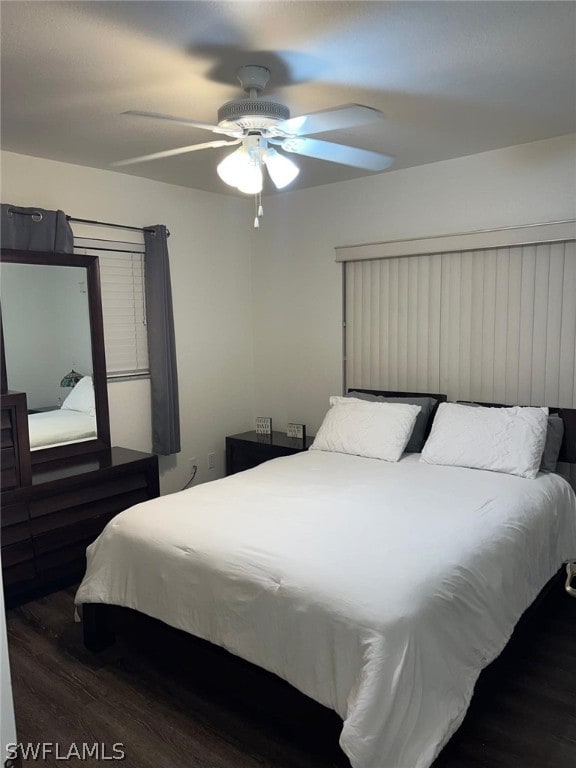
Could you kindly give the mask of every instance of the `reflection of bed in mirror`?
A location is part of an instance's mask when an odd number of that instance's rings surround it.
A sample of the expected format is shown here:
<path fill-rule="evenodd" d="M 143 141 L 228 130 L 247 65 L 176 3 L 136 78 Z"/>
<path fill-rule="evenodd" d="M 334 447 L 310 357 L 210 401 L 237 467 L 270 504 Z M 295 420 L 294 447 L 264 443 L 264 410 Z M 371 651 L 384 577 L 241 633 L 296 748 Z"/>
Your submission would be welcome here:
<path fill-rule="evenodd" d="M 93 384 L 91 376 L 83 376 L 76 384 L 60 408 L 34 413 L 29 413 L 28 417 L 30 446 L 31 451 L 79 442 L 95 438 L 97 433 L 95 401 Z"/>
<path fill-rule="evenodd" d="M 63 445 L 96 438 L 96 417 L 73 411 L 64 411 L 60 409 L 52 411 L 28 415 L 30 446 L 30 450 L 35 450 L 49 448 L 59 445 Z"/>

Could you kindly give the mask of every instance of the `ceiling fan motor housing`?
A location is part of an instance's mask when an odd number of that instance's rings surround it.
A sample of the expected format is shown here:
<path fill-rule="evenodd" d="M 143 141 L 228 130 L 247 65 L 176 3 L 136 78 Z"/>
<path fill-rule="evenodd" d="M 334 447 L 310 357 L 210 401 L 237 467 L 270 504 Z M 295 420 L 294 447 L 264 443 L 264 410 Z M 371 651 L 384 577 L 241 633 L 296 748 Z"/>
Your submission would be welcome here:
<path fill-rule="evenodd" d="M 251 97 L 226 102 L 218 111 L 218 125 L 223 128 L 237 129 L 238 127 L 248 130 L 256 130 L 268 128 L 283 120 L 289 119 L 290 115 L 289 109 L 283 104 L 265 99 Z"/>

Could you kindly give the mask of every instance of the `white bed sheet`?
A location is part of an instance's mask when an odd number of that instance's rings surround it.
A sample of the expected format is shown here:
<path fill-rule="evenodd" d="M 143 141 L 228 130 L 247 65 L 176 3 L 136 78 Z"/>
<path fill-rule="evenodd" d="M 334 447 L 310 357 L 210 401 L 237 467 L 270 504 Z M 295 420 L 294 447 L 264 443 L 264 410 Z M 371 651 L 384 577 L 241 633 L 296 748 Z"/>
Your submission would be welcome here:
<path fill-rule="evenodd" d="M 484 471 L 423 464 L 414 453 L 395 464 L 353 456 L 315 451 L 271 461 L 247 472 L 141 504 L 117 516 L 88 550 L 88 570 L 76 596 L 77 603 L 102 602 L 131 607 L 217 644 L 281 676 L 310 697 L 337 711 L 344 721 L 340 742 L 354 768 L 427 768 L 463 719 L 479 672 L 502 651 L 518 619 L 565 559 L 576 556 L 576 499 L 569 484 L 556 475 L 540 475 L 534 480 Z"/>
<path fill-rule="evenodd" d="M 69 443 L 96 437 L 96 418 L 81 412 L 63 409 L 28 415 L 30 446 L 31 450 Z"/>

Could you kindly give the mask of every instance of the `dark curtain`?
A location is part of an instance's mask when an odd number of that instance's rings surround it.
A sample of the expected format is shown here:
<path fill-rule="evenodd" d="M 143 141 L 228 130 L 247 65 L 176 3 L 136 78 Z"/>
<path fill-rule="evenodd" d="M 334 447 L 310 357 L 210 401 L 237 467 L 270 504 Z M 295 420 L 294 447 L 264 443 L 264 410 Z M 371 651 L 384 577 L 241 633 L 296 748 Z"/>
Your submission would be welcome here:
<path fill-rule="evenodd" d="M 180 431 L 178 385 L 169 261 L 167 245 L 167 229 L 162 225 L 156 225 L 144 231 L 145 249 L 145 267 L 148 347 L 151 383 L 152 425 L 152 449 L 156 454 L 166 455 L 180 452 Z"/>
<path fill-rule="evenodd" d="M 74 246 L 73 234 L 65 215 L 62 211 L 52 211 L 39 208 L 27 208 L 6 204 L 1 204 L 1 247 L 8 249 L 72 253 Z"/>

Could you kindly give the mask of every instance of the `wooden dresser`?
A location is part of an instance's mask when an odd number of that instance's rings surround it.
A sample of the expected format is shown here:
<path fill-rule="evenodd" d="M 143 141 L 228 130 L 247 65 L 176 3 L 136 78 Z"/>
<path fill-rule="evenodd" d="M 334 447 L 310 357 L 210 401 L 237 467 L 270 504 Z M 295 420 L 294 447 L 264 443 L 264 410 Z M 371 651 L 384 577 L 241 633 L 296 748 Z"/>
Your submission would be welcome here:
<path fill-rule="evenodd" d="M 73 340 L 82 359 L 84 375 L 92 377 L 96 431 L 93 439 L 75 440 L 64 431 L 30 451 L 29 414 L 44 410 L 39 398 L 29 410 L 27 392 L 10 392 L 7 387 L 12 373 L 5 363 L 20 373 L 13 378 L 20 388 L 33 390 L 38 383 L 46 389 L 46 404 L 64 382 L 60 374 L 24 365 L 30 359 L 35 360 L 41 356 L 44 337 L 33 324 L 24 323 L 14 304 L 4 298 L 0 319 L 1 468 L 0 523 L 1 558 L 6 602 L 11 605 L 79 581 L 85 572 L 87 546 L 94 541 L 111 518 L 128 507 L 159 495 L 158 456 L 110 446 L 110 433 L 106 369 L 98 261 L 96 256 L 0 249 L 0 261 L 4 286 L 14 279 L 19 287 L 18 305 L 32 301 L 40 289 L 45 290 L 41 320 L 48 329 L 74 328 L 72 337 L 57 336 L 63 350 Z M 63 301 L 61 293 L 50 295 L 49 285 L 70 284 L 80 280 L 82 301 L 68 292 L 69 301 Z"/>
<path fill-rule="evenodd" d="M 95 452 L 44 463 L 33 466 L 30 485 L 3 489 L 1 499 L 1 551 L 6 602 L 11 605 L 43 592 L 49 591 L 80 580 L 85 570 L 85 550 L 113 516 L 132 505 L 159 496 L 158 456 L 115 447 Z"/>

